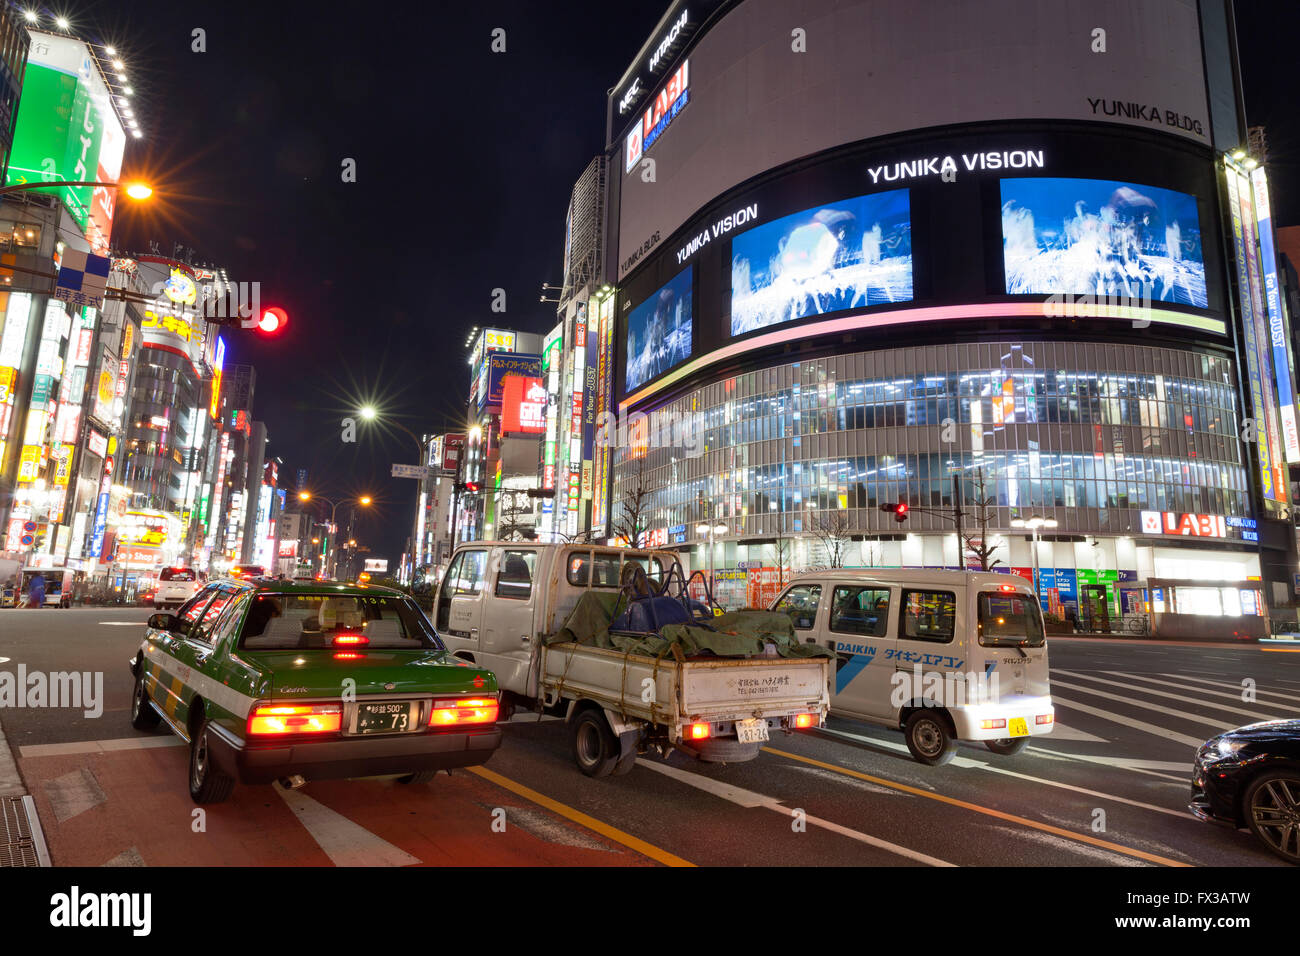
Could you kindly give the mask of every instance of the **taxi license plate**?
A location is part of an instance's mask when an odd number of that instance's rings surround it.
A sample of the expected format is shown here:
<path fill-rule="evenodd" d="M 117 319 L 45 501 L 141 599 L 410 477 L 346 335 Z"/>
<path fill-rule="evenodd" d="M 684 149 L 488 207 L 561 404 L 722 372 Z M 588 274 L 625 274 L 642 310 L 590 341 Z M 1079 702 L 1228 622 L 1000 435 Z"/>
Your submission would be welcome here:
<path fill-rule="evenodd" d="M 1008 730 L 1011 738 L 1027 736 L 1029 735 L 1026 718 L 1014 718 L 1009 720 L 1008 725 Z"/>
<path fill-rule="evenodd" d="M 412 726 L 411 701 L 386 701 L 381 703 L 362 703 L 358 705 L 356 729 L 358 734 L 390 733 L 404 732 Z"/>
<path fill-rule="evenodd" d="M 756 718 L 736 721 L 735 725 L 739 742 L 748 743 L 765 742 L 769 740 L 768 724 L 765 719 Z"/>

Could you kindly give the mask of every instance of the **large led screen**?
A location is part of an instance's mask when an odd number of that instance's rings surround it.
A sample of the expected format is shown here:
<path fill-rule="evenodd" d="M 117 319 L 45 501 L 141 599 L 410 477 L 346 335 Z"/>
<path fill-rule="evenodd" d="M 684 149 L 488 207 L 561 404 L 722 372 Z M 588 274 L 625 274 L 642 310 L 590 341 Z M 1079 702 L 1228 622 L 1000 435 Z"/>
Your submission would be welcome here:
<path fill-rule="evenodd" d="M 644 301 L 631 310 L 628 323 L 625 389 L 630 391 L 663 373 L 690 357 L 692 348 L 692 268 L 688 267 Z"/>
<path fill-rule="evenodd" d="M 1056 294 L 1114 296 L 1207 307 L 1206 276 L 1196 199 L 1187 193 L 1111 180 L 1041 178 L 1001 179 L 1002 228 L 1006 293 L 1011 294 Z"/>
<path fill-rule="evenodd" d="M 814 315 L 911 300 L 913 291 L 909 190 L 899 189 L 813 207 L 754 228 L 735 237 L 732 242 L 731 332 L 733 336 Z"/>

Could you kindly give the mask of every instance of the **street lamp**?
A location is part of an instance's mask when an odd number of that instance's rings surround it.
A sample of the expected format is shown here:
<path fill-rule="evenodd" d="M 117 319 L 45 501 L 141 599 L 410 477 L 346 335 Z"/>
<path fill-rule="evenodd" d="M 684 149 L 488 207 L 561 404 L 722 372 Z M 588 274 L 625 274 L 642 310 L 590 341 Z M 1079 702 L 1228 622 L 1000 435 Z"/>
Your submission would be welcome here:
<path fill-rule="evenodd" d="M 697 534 L 707 535 L 708 545 L 709 591 L 711 597 L 714 584 L 714 551 L 716 535 L 726 533 L 729 529 L 727 525 L 723 524 L 710 525 L 702 523 L 696 526 Z"/>
<path fill-rule="evenodd" d="M 0 188 L 0 196 L 22 191 L 63 187 L 100 187 L 124 190 L 130 198 L 140 201 L 150 198 L 154 191 L 151 186 L 143 182 L 118 183 L 102 181 L 63 181 L 56 180 L 47 182 L 29 182 L 13 184 Z"/>
<path fill-rule="evenodd" d="M 318 496 L 307 490 L 298 492 L 298 498 L 304 502 L 319 500 L 331 506 L 331 514 L 330 525 L 332 534 L 337 534 L 336 527 L 336 518 L 337 510 L 340 504 L 346 504 L 352 507 L 349 529 L 349 538 L 352 531 L 352 522 L 355 517 L 355 505 L 368 506 L 374 501 L 370 495 L 362 495 L 355 499 L 345 499 L 335 502 L 322 496 Z M 337 576 L 338 556 L 339 547 L 335 547 L 333 554 L 334 558 L 332 578 Z"/>
<path fill-rule="evenodd" d="M 1036 515 L 1032 515 L 1027 518 L 1018 517 L 1012 519 L 1010 523 L 1013 528 L 1029 528 L 1032 534 L 1034 590 L 1041 604 L 1041 593 L 1039 583 L 1040 574 L 1039 565 L 1039 552 L 1040 528 L 1052 529 L 1058 526 L 1057 520 L 1053 518 L 1046 518 Z"/>

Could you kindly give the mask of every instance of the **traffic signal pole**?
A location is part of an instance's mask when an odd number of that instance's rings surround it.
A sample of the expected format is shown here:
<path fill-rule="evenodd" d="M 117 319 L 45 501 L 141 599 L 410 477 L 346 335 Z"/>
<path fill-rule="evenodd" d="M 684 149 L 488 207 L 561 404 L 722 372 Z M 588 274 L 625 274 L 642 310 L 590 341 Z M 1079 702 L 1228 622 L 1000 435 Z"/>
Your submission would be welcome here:
<path fill-rule="evenodd" d="M 957 535 L 958 565 L 961 570 L 965 570 L 964 513 L 962 506 L 962 492 L 960 475 L 955 473 L 952 476 L 953 498 L 953 506 L 951 510 L 930 508 L 922 506 L 906 506 L 907 512 L 913 511 L 937 516 L 945 519 L 954 521 Z M 897 515 L 896 506 L 882 505 L 881 510 L 892 511 Z"/>

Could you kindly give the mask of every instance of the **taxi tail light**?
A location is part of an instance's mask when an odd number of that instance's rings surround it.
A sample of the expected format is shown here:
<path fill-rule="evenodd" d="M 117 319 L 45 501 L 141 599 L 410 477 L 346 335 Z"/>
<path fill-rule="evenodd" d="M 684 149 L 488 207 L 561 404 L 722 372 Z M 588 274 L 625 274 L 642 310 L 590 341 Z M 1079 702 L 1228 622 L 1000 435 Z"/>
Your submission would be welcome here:
<path fill-rule="evenodd" d="M 690 740 L 701 740 L 709 738 L 711 734 L 711 726 L 707 723 L 691 723 L 685 729 L 684 736 Z"/>
<path fill-rule="evenodd" d="M 1005 728 L 1007 724 L 1006 719 L 1002 718 L 986 719 L 981 720 L 981 729 L 985 730 L 1000 729 Z"/>
<path fill-rule="evenodd" d="M 815 715 L 807 713 L 795 715 L 793 719 L 793 727 L 800 729 L 805 729 L 814 727 L 816 723 Z"/>
<path fill-rule="evenodd" d="M 497 720 L 499 709 L 498 700 L 494 697 L 488 698 L 471 698 L 440 700 L 435 702 L 430 715 L 429 726 L 434 728 L 493 723 Z"/>
<path fill-rule="evenodd" d="M 1039 725 L 1054 723 L 1054 714 L 1043 714 L 1035 716 L 1035 723 Z"/>
<path fill-rule="evenodd" d="M 349 647 L 364 646 L 369 644 L 369 638 L 362 634 L 348 632 L 334 635 L 332 639 L 332 645 L 338 647 Z"/>
<path fill-rule="evenodd" d="M 1011 593 L 1015 591 L 1016 587 L 1010 584 L 1002 584 L 998 586 L 1000 591 L 1006 593 Z"/>
<path fill-rule="evenodd" d="M 292 705 L 271 704 L 256 706 L 248 718 L 248 735 L 268 736 L 311 733 L 337 733 L 341 731 L 342 717 L 342 708 L 340 704 L 310 704 Z"/>

